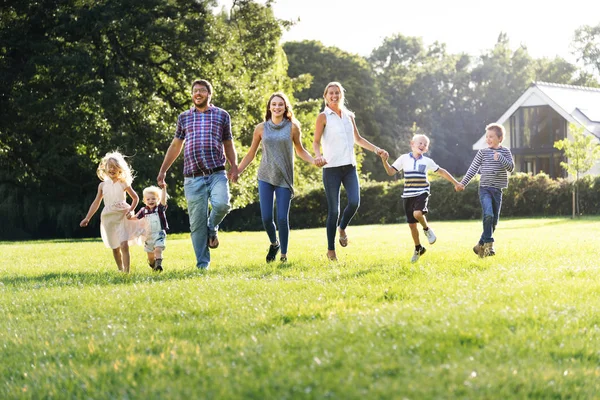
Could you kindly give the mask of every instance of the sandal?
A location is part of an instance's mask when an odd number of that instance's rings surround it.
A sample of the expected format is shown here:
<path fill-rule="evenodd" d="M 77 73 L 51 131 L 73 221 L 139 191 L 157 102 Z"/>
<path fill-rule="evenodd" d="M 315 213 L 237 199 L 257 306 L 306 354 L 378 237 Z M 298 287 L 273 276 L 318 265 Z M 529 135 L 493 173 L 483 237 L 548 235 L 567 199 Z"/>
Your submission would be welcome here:
<path fill-rule="evenodd" d="M 342 236 L 341 234 L 339 237 L 339 243 L 342 247 L 346 247 L 348 244 L 348 236 L 346 235 Z"/>
<path fill-rule="evenodd" d="M 330 256 L 327 252 L 326 257 L 327 257 L 329 261 L 335 262 L 338 261 L 338 260 L 336 255 Z"/>

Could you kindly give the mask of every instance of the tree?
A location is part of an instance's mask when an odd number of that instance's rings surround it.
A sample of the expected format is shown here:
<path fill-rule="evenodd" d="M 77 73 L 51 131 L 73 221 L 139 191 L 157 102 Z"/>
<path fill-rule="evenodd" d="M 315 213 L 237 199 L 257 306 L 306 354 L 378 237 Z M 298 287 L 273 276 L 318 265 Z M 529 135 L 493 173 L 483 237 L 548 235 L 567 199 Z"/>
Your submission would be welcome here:
<path fill-rule="evenodd" d="M 572 43 L 574 49 L 574 53 L 578 56 L 578 60 L 582 61 L 587 66 L 595 70 L 596 76 L 600 75 L 600 24 L 595 26 L 585 25 L 575 31 L 575 37 Z"/>
<path fill-rule="evenodd" d="M 555 142 L 554 147 L 563 151 L 568 162 L 561 162 L 561 166 L 571 175 L 575 176 L 573 188 L 573 216 L 580 216 L 579 207 L 579 189 L 578 184 L 580 176 L 590 170 L 600 157 L 600 146 L 598 143 L 598 138 L 590 134 L 586 134 L 584 127 L 571 123 L 568 128 L 573 140 L 566 138 Z"/>
<path fill-rule="evenodd" d="M 274 18 L 270 6 L 247 0 L 235 2 L 231 18 L 224 14 L 214 15 L 212 7 L 217 3 L 212 0 L 183 1 L 175 0 L 38 0 L 8 1 L 0 9 L 0 195 L 0 218 L 6 226 L 14 226 L 11 232 L 3 230 L 0 237 L 14 238 L 80 235 L 77 222 L 88 207 L 98 182 L 94 172 L 98 161 L 106 152 L 118 148 L 125 154 L 135 156 L 132 160 L 137 174 L 134 187 L 140 188 L 154 181 L 165 151 L 173 136 L 177 115 L 190 106 L 190 83 L 198 76 L 210 80 L 215 88 L 214 103 L 231 110 L 235 137 L 241 144 L 257 121 L 261 120 L 268 94 L 276 90 L 291 90 L 292 84 L 285 74 L 287 66 L 279 41 L 284 23 Z M 177 165 L 170 169 L 168 180 L 173 183 L 172 204 L 184 207 L 180 157 Z M 252 201 L 239 195 L 235 201 Z M 177 214 L 177 207 L 171 207 L 171 215 Z"/>

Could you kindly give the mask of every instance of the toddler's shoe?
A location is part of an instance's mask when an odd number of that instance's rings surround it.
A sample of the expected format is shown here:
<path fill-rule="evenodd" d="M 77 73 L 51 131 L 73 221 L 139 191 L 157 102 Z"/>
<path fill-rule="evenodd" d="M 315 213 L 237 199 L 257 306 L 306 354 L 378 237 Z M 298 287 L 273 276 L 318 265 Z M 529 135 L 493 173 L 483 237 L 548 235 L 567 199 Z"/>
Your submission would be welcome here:
<path fill-rule="evenodd" d="M 425 247 L 421 247 L 419 250 L 415 250 L 411 259 L 411 263 L 413 263 L 417 262 L 421 255 L 423 255 L 426 251 Z"/>
<path fill-rule="evenodd" d="M 431 228 L 427 229 L 429 230 L 424 230 L 424 233 L 428 240 L 429 244 L 434 244 L 436 241 L 436 236 Z"/>
<path fill-rule="evenodd" d="M 156 259 L 155 262 L 155 266 L 154 270 L 157 272 L 161 272 L 163 271 L 162 264 L 162 259 Z"/>

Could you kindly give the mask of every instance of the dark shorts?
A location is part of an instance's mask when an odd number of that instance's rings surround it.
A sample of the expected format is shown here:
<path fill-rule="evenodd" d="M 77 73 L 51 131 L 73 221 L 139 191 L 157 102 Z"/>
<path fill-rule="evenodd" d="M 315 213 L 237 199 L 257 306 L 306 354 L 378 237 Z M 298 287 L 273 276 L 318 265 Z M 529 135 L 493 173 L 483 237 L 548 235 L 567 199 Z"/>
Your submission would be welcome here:
<path fill-rule="evenodd" d="M 418 196 L 406 198 L 403 199 L 404 207 L 407 219 L 407 223 L 418 223 L 417 219 L 414 218 L 413 213 L 415 211 L 420 211 L 424 214 L 427 214 L 428 210 L 427 208 L 429 193 L 424 193 Z"/>

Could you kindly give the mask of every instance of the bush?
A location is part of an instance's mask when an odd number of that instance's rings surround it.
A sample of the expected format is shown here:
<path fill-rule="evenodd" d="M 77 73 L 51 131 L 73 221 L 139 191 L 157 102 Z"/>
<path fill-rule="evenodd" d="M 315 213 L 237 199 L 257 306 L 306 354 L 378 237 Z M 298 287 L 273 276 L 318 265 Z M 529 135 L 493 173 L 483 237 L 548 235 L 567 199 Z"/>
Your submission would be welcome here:
<path fill-rule="evenodd" d="M 79 222 L 85 215 L 93 197 L 93 192 L 71 203 L 64 199 L 56 199 L 53 203 L 47 195 L 26 193 L 25 189 L 0 185 L 0 219 L 4 222 L 0 235 L 0 240 L 20 240 L 44 238 L 64 238 L 97 237 L 99 233 L 99 210 L 86 229 L 79 228 Z M 508 217 L 554 216 L 570 216 L 572 212 L 572 196 L 573 184 L 563 179 L 553 180 L 545 174 L 532 176 L 524 173 L 511 174 L 508 188 L 504 192 L 501 216 Z M 402 223 L 406 221 L 402 202 L 403 180 L 391 182 L 362 182 L 361 187 L 361 205 L 352 224 L 379 224 Z M 455 192 L 453 186 L 444 179 L 434 176 L 431 183 L 431 195 L 429 203 L 429 218 L 433 220 L 451 220 L 480 219 L 481 213 L 478 195 L 478 180 L 473 180 L 462 193 Z M 290 226 L 295 229 L 325 227 L 327 213 L 327 204 L 323 188 L 319 186 L 296 196 L 292 201 L 290 212 Z M 221 224 L 221 229 L 228 231 L 263 230 L 259 204 L 254 203 L 245 207 L 233 210 Z M 600 176 L 587 176 L 579 180 L 580 214 L 585 215 L 600 215 Z M 172 233 L 190 231 L 185 205 L 174 201 L 169 203 L 168 218 Z M 340 208 L 345 207 L 345 194 L 342 189 Z"/>
<path fill-rule="evenodd" d="M 553 180 L 547 174 L 529 175 L 522 172 L 511 175 L 508 188 L 504 190 L 501 214 L 506 217 L 557 216 L 569 216 L 572 212 L 572 194 L 573 184 L 563 179 Z M 365 182 L 361 184 L 361 205 L 352 223 L 357 225 L 372 224 L 405 223 L 406 219 L 402 204 L 403 180 L 393 182 Z M 432 177 L 428 217 L 433 220 L 460 220 L 481 218 L 481 210 L 478 194 L 478 178 L 474 179 L 466 188 L 464 192 L 455 192 L 453 186 L 443 178 Z M 327 215 L 327 204 L 323 188 L 319 187 L 293 199 L 290 211 L 290 226 L 294 229 L 324 227 Z M 253 204 L 241 209 L 233 210 L 221 225 L 223 230 L 263 230 L 258 204 Z M 580 180 L 580 210 L 583 215 L 600 215 L 600 176 L 598 177 L 586 177 Z M 342 188 L 340 209 L 345 207 L 345 194 Z"/>

